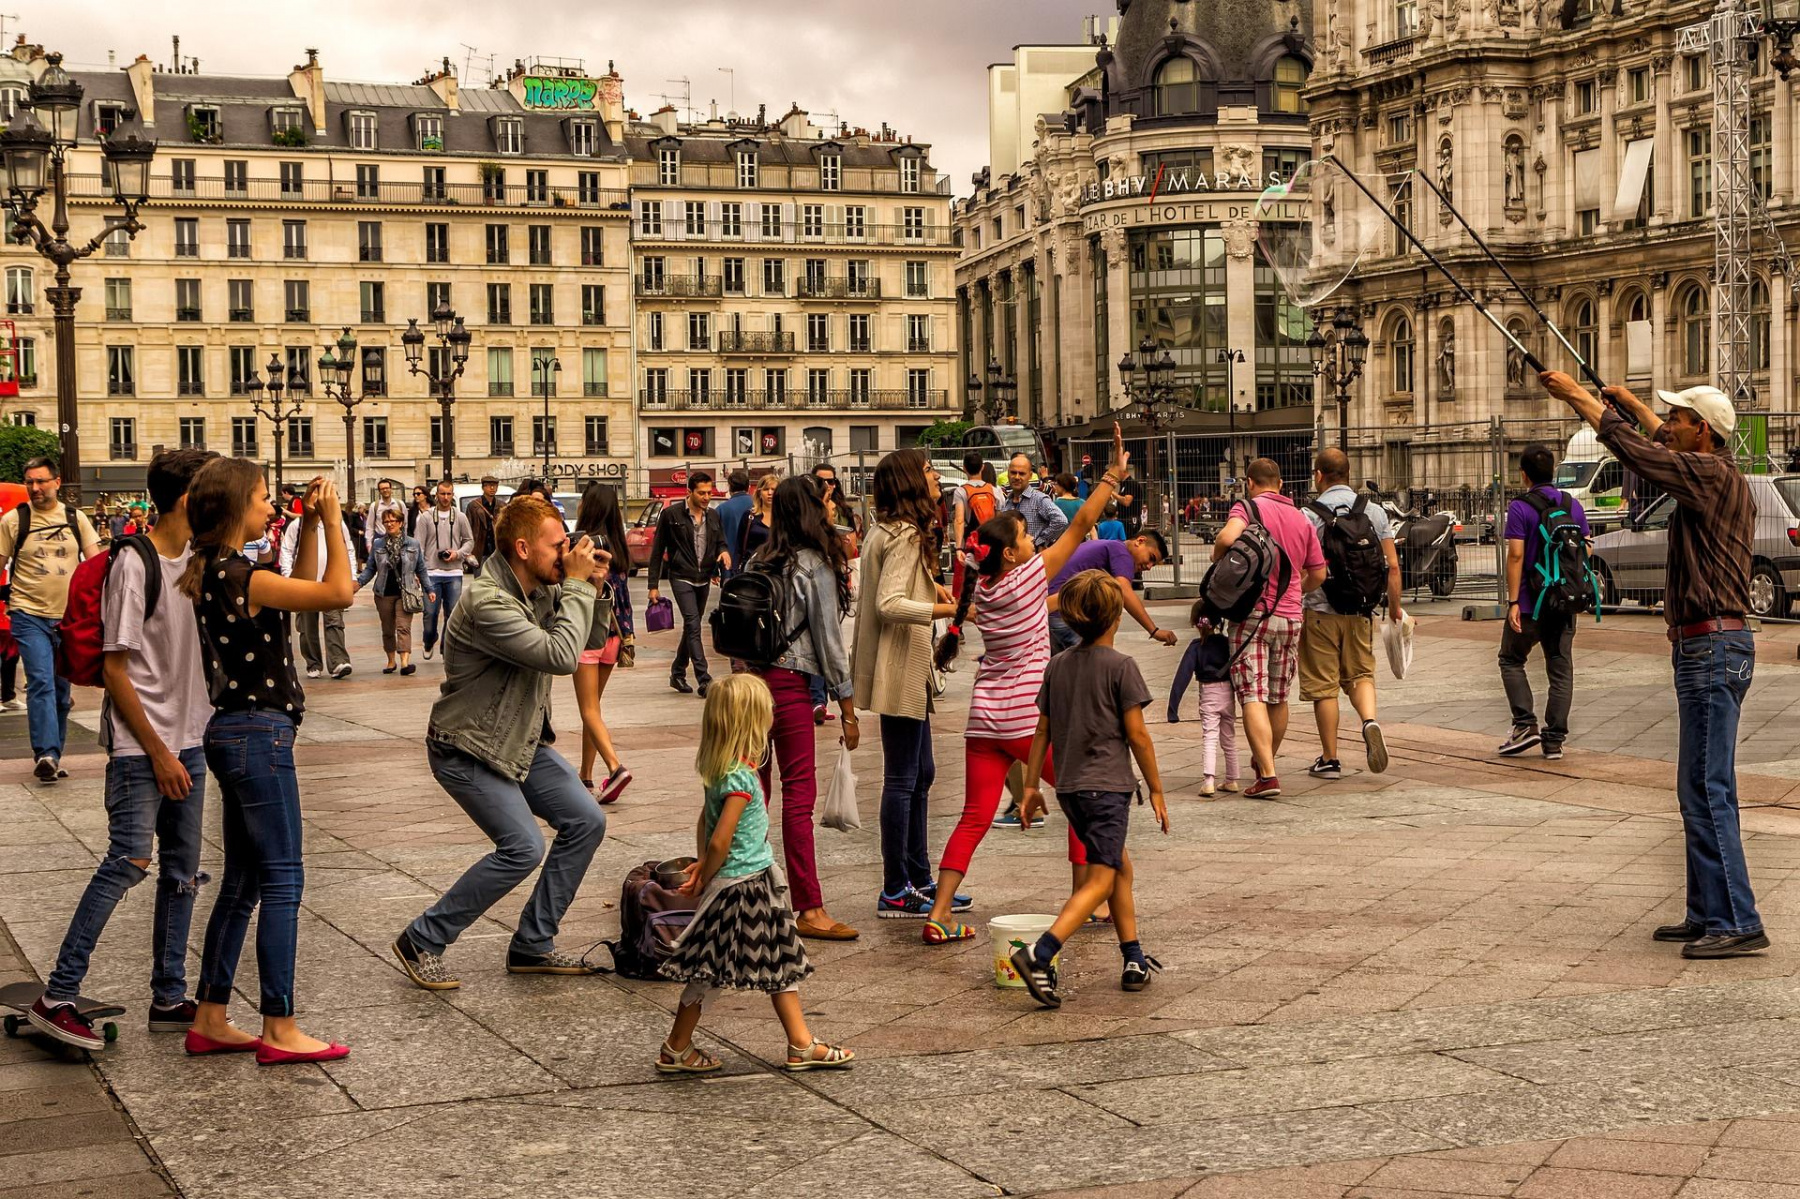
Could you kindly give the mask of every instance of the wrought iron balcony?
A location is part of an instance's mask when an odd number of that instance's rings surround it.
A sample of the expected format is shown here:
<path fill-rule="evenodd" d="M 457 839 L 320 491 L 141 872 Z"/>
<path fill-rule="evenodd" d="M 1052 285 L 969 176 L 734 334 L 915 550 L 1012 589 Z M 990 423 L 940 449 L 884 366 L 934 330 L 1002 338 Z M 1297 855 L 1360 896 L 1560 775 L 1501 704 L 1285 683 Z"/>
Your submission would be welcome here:
<path fill-rule="evenodd" d="M 718 334 L 717 351 L 722 354 L 792 354 L 794 350 L 794 334 L 790 332 L 746 332 L 726 329 Z"/>
<path fill-rule="evenodd" d="M 706 298 L 722 296 L 722 276 L 666 275 L 658 277 L 645 277 L 640 275 L 635 282 L 638 296 L 656 296 L 676 298 Z"/>

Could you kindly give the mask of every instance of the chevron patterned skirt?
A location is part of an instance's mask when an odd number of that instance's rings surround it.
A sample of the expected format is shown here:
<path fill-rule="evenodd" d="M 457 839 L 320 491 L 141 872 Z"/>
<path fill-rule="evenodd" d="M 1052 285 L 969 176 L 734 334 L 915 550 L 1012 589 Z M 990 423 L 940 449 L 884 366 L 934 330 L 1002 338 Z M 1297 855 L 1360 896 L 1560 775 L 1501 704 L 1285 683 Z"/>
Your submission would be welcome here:
<path fill-rule="evenodd" d="M 813 972 L 791 911 L 770 870 L 761 873 L 730 884 L 703 901 L 694 918 L 660 969 L 664 978 L 689 983 L 698 982 L 724 989 L 776 992 L 790 988 Z"/>

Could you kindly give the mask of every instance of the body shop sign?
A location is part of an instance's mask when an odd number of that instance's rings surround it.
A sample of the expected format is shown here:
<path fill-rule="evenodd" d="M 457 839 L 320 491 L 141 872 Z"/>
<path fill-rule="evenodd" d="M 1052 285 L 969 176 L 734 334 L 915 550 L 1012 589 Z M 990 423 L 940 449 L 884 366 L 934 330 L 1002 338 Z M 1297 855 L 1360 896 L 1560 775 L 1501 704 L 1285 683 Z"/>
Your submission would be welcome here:
<path fill-rule="evenodd" d="M 524 107 L 531 109 L 556 110 L 593 110 L 598 84 L 591 79 L 527 76 L 524 80 Z"/>

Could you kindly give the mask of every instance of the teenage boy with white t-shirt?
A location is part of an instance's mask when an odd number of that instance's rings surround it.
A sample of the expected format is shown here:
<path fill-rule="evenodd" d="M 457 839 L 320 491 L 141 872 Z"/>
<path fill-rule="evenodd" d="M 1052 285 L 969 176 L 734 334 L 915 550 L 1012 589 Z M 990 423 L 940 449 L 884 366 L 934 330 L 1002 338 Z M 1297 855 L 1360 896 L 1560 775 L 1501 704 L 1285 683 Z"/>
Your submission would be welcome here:
<path fill-rule="evenodd" d="M 199 871 L 205 769 L 202 739 L 212 712 L 193 604 L 176 589 L 192 555 L 185 494 L 193 477 L 216 454 L 194 448 L 157 453 L 148 467 L 147 488 L 161 516 L 147 536 L 160 564 L 159 579 L 146 580 L 146 562 L 134 546 L 121 541 L 113 544 L 102 601 L 105 696 L 101 716 L 101 742 L 109 751 L 105 791 L 110 845 L 79 902 L 44 992 L 26 1015 L 32 1025 L 56 1039 L 87 1049 L 104 1048 L 105 1040 L 74 1007 L 95 945 L 124 893 L 145 879 L 153 852 L 159 863 L 153 924 L 152 1002 L 147 1023 L 151 1031 L 186 1031 L 194 1019 L 195 1005 L 187 996 L 185 967 L 188 935 L 196 895 L 206 876 Z M 159 588 L 155 613 L 146 617 L 146 583 Z"/>

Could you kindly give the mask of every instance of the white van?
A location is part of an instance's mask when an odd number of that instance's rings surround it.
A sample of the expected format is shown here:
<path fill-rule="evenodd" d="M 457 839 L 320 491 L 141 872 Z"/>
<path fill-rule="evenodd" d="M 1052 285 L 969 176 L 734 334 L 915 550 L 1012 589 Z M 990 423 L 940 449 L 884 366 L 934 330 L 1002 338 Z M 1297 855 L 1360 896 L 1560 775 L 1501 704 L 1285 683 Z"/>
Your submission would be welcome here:
<path fill-rule="evenodd" d="M 561 512 L 566 526 L 572 532 L 579 512 L 581 497 L 579 492 L 558 491 L 553 493 L 554 502 Z M 483 493 L 480 483 L 460 483 L 453 485 L 456 506 L 466 514 L 471 503 Z M 498 498 L 503 503 L 512 497 L 517 485 L 502 483 L 498 492 Z"/>
<path fill-rule="evenodd" d="M 1579 503 L 1589 518 L 1590 525 L 1614 525 L 1624 520 L 1626 505 L 1624 467 L 1600 441 L 1595 431 L 1584 427 L 1571 437 L 1555 477 L 1555 486 Z"/>

